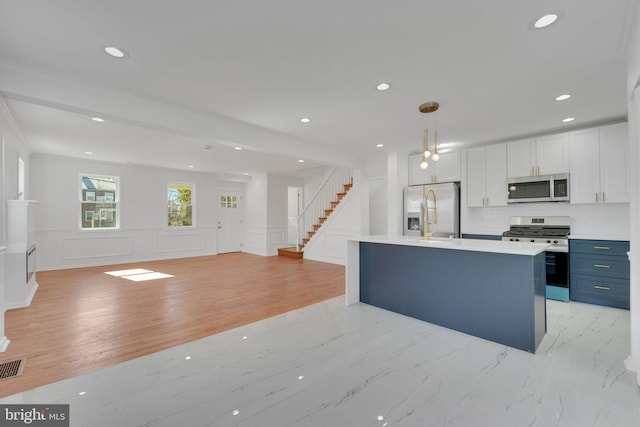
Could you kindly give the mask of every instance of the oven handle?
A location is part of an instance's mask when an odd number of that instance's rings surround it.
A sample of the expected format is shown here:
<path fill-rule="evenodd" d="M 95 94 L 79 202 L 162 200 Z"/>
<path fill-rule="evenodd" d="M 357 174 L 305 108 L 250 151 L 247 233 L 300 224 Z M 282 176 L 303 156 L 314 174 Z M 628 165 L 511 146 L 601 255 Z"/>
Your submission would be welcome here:
<path fill-rule="evenodd" d="M 545 250 L 548 252 L 564 253 L 568 253 L 570 251 L 569 250 L 567 246 L 555 246 L 551 245 Z"/>

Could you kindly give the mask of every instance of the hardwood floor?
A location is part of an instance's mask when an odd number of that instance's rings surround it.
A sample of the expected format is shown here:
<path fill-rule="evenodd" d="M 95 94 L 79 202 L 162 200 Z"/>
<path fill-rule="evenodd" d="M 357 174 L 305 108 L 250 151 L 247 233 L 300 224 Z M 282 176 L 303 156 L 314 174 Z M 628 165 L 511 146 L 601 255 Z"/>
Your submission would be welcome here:
<path fill-rule="evenodd" d="M 0 381 L 0 398 L 9 395 L 165 349 L 344 294 L 344 267 L 339 265 L 280 257 L 265 257 L 241 253 L 85 268 L 37 272 L 39 288 L 30 307 L 7 311 L 5 315 L 5 334 L 11 341 L 8 350 L 0 355 L 0 361 L 23 357 L 29 358 L 22 377 Z M 137 282 L 105 274 L 106 271 L 140 268 L 168 274 L 175 277 Z"/>

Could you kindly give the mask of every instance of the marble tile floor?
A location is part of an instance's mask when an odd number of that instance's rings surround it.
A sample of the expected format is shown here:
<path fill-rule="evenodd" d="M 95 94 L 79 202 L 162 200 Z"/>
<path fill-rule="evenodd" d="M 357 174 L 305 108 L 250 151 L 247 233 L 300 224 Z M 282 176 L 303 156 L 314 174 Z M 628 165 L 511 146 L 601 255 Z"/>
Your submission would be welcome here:
<path fill-rule="evenodd" d="M 345 307 L 343 296 L 170 349 L 2 399 L 0 403 L 70 403 L 71 426 L 259 426 L 263 427 L 298 426 L 576 426 L 603 426 L 628 427 L 640 425 L 640 390 L 633 374 L 625 370 L 623 361 L 629 354 L 629 311 L 572 302 L 547 301 L 548 333 L 534 355 L 363 304 Z"/>

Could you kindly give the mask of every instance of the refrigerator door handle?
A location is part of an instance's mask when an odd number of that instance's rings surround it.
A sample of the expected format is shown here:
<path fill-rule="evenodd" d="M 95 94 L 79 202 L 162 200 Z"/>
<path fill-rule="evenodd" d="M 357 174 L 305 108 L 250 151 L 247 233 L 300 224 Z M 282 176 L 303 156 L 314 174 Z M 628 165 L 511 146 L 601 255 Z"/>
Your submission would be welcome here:
<path fill-rule="evenodd" d="M 420 206 L 420 218 L 419 218 L 420 234 L 421 236 L 424 235 L 424 203 L 421 203 Z"/>

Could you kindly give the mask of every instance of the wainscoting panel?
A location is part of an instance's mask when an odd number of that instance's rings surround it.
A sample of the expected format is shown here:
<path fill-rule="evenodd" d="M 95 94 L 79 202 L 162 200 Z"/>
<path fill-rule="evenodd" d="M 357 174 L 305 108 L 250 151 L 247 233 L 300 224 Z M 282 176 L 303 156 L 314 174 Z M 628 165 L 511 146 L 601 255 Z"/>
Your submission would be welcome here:
<path fill-rule="evenodd" d="M 274 227 L 270 227 L 268 233 L 268 255 L 277 255 L 277 249 L 287 246 L 286 239 L 287 233 L 287 229 L 282 227 L 278 228 Z"/>
<path fill-rule="evenodd" d="M 158 235 L 156 238 L 156 251 L 160 253 L 165 252 L 195 251 L 204 249 L 204 235 L 199 233 L 193 233 L 191 234 L 174 234 Z"/>
<path fill-rule="evenodd" d="M 72 238 L 65 238 L 63 241 L 63 259 L 68 260 L 105 257 L 126 256 L 132 255 L 133 251 L 133 240 L 132 236 L 96 236 L 92 237 Z"/>
<path fill-rule="evenodd" d="M 244 242 L 245 242 L 243 251 L 249 253 L 265 256 L 267 255 L 266 240 L 266 229 L 263 227 L 245 225 L 245 237 Z"/>

